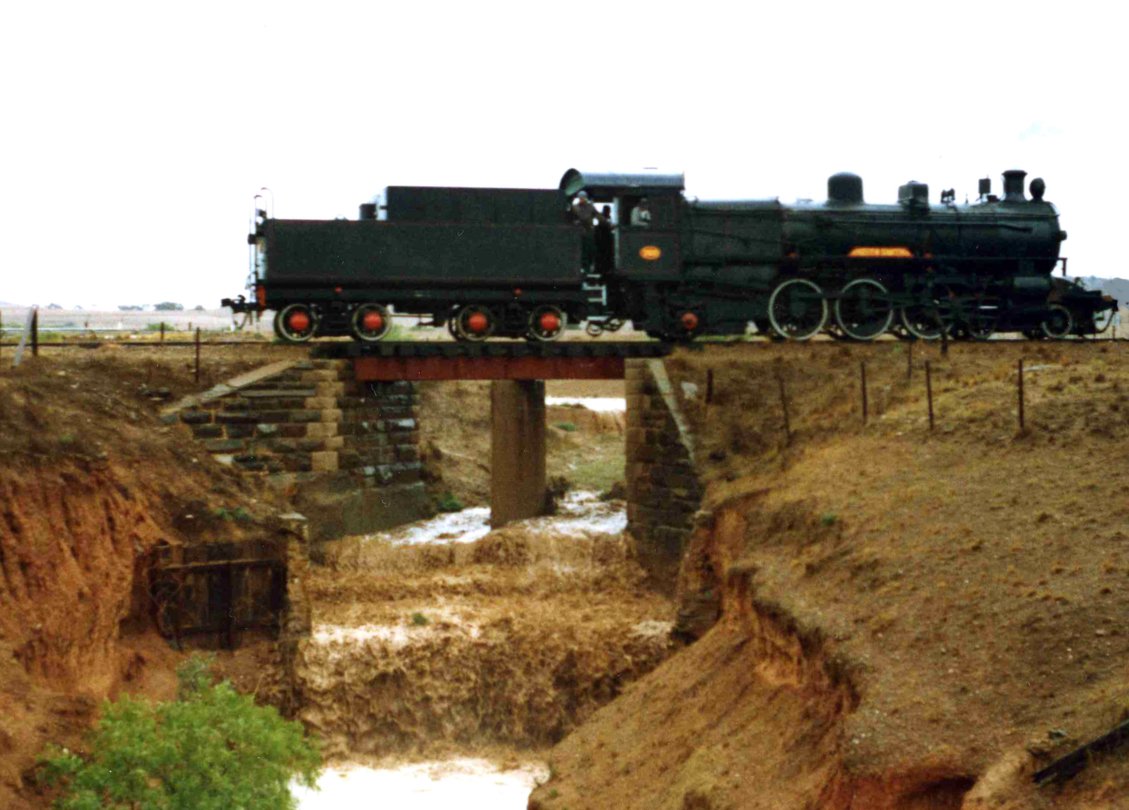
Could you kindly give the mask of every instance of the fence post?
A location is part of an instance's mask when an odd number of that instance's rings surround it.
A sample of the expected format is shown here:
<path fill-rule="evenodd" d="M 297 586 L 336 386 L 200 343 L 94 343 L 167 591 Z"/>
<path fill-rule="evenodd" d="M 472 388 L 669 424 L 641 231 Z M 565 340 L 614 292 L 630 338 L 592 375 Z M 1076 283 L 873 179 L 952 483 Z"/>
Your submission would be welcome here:
<path fill-rule="evenodd" d="M 1018 361 L 1017 393 L 1018 399 L 1018 418 L 1019 426 L 1021 433 L 1025 428 L 1024 388 L 1024 362 L 1021 357 Z"/>
<path fill-rule="evenodd" d="M 159 325 L 160 338 L 159 339 L 162 344 L 165 339 L 166 324 L 162 319 Z"/>
<path fill-rule="evenodd" d="M 928 403 L 929 429 L 933 432 L 934 426 L 934 413 L 932 392 L 931 379 L 931 364 L 929 360 L 926 360 L 925 364 L 927 397 Z"/>
<path fill-rule="evenodd" d="M 786 441 L 786 444 L 790 444 L 791 436 L 788 402 L 782 373 L 778 367 L 776 373 L 781 403 Z"/>
<path fill-rule="evenodd" d="M 38 337 L 38 307 L 34 307 L 32 311 L 31 336 L 32 350 L 32 357 L 38 357 L 39 342 Z"/>
<path fill-rule="evenodd" d="M 195 364 L 194 379 L 197 384 L 200 380 L 200 345 L 201 341 L 200 328 L 197 326 L 195 333 Z"/>
<path fill-rule="evenodd" d="M 24 329 L 16 348 L 13 360 L 13 367 L 18 367 L 22 362 L 23 358 L 23 354 L 33 330 L 33 326 L 37 321 L 37 308 L 34 307 L 29 310 Z"/>

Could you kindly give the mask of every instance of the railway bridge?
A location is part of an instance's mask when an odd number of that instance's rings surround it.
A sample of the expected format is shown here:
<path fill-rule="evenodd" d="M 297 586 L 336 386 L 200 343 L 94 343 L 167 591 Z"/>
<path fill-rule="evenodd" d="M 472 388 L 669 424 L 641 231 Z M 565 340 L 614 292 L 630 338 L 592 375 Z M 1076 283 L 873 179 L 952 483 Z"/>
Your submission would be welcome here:
<path fill-rule="evenodd" d="M 194 558 L 182 549 L 163 549 L 151 575 L 154 592 L 169 593 L 161 631 L 177 641 L 201 634 L 215 636 L 222 647 L 237 646 L 241 631 L 258 628 L 308 632 L 309 613 L 302 591 L 290 589 L 291 575 L 316 558 L 318 542 L 343 534 L 377 530 L 417 517 L 427 501 L 420 473 L 417 394 L 414 384 L 421 381 L 491 380 L 491 522 L 494 527 L 543 513 L 546 497 L 546 380 L 624 379 L 627 396 L 625 469 L 628 528 L 637 541 L 637 555 L 653 586 L 670 592 L 701 501 L 692 439 L 662 362 L 672 346 L 648 342 L 503 343 L 395 342 L 377 344 L 325 343 L 312 348 L 310 360 L 284 360 L 253 370 L 169 406 L 161 413 L 167 424 L 182 423 L 215 460 L 294 492 L 297 512 L 282 517 L 281 541 L 263 546 L 234 543 L 212 543 Z M 251 605 L 237 616 L 233 604 Z"/>
<path fill-rule="evenodd" d="M 568 342 L 541 343 L 511 342 L 472 343 L 436 342 L 396 342 L 367 344 L 349 343 L 323 343 L 313 349 L 314 358 L 351 361 L 357 383 L 379 383 L 460 380 L 491 380 L 491 524 L 495 527 L 543 513 L 546 494 L 545 444 L 546 440 L 545 389 L 546 380 L 625 379 L 629 362 L 660 358 L 670 353 L 670 344 L 646 342 Z"/>
<path fill-rule="evenodd" d="M 639 542 L 640 559 L 655 583 L 670 587 L 702 497 L 694 461 L 693 440 L 662 362 L 672 346 L 653 342 L 574 342 L 536 343 L 509 341 L 478 343 L 433 342 L 323 343 L 312 347 L 309 360 L 280 360 L 167 406 L 161 416 L 169 423 L 182 422 L 213 458 L 248 474 L 263 475 L 274 486 L 294 493 L 295 508 L 309 518 L 310 540 L 317 542 L 346 534 L 380 530 L 417 517 L 426 506 L 419 446 L 417 381 L 491 380 L 491 522 L 494 527 L 543 513 L 546 496 L 546 417 L 545 384 L 547 380 L 624 379 L 627 397 L 625 470 L 628 528 Z"/>

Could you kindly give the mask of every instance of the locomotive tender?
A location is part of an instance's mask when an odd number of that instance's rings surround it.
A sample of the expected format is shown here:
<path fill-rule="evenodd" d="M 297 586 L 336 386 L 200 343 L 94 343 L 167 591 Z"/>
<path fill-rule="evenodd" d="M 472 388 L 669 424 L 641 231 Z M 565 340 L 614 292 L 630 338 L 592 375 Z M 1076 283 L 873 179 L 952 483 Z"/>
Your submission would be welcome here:
<path fill-rule="evenodd" d="M 1053 275 L 1064 239 L 1054 206 L 1043 200 L 1044 181 L 1033 179 L 1027 199 L 1022 171 L 1005 171 L 1003 198 L 991 194 L 990 181 L 980 180 L 980 200 L 958 206 L 951 191 L 942 192 L 940 205 L 930 205 L 927 185 L 911 181 L 900 188 L 896 205 L 864 203 L 861 178 L 844 172 L 828 179 L 828 200 L 785 205 L 776 200 L 704 201 L 686 199 L 682 175 L 585 173 L 572 169 L 553 190 L 389 186 L 378 203 L 362 204 L 359 220 L 277 220 L 258 208 L 249 242 L 252 246 L 251 299 L 224 299 L 235 312 L 275 311 L 274 331 L 288 342 L 342 334 L 369 343 L 389 335 L 393 313 L 415 315 L 435 326 L 447 326 L 456 339 L 476 341 L 495 336 L 549 341 L 561 337 L 568 324 L 586 323 L 590 335 L 617 329 L 627 321 L 650 336 L 683 341 L 701 335 L 744 335 L 751 326 L 778 339 L 805 340 L 823 331 L 848 339 L 871 340 L 885 333 L 928 340 L 942 336 L 985 338 L 998 331 L 1021 332 L 1031 338 L 1094 334 L 1106 328 L 1118 306 L 1114 300 Z M 572 202 L 584 197 L 605 207 L 606 216 L 597 213 Z"/>

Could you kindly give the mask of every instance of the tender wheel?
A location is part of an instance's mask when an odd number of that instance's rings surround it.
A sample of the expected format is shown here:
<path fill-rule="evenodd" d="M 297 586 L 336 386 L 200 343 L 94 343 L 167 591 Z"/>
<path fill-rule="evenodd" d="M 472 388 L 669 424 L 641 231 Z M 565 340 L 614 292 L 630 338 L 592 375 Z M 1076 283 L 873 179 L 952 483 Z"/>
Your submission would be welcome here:
<path fill-rule="evenodd" d="M 534 309 L 530 314 L 528 334 L 530 338 L 540 341 L 554 341 L 558 339 L 564 334 L 567 322 L 567 315 L 559 308 L 552 305 L 542 305 Z"/>
<path fill-rule="evenodd" d="M 385 338 L 391 330 L 392 324 L 392 317 L 387 308 L 382 305 L 369 303 L 361 305 L 355 310 L 350 323 L 351 332 L 356 339 L 365 342 L 376 342 Z"/>
<path fill-rule="evenodd" d="M 1060 304 L 1051 304 L 1048 308 L 1048 313 L 1041 323 L 1041 329 L 1046 337 L 1054 339 L 1065 338 L 1073 332 L 1074 320 L 1069 310 Z"/>
<path fill-rule="evenodd" d="M 800 341 L 809 339 L 822 329 L 828 317 L 828 306 L 819 287 L 814 283 L 806 279 L 790 279 L 779 284 L 771 295 L 768 304 L 768 317 L 773 330 L 780 336 L 786 339 Z"/>
<path fill-rule="evenodd" d="M 455 334 L 457 338 L 468 341 L 477 342 L 484 341 L 493 334 L 496 326 L 496 319 L 492 313 L 487 307 L 479 305 L 468 305 L 459 309 L 455 316 Z"/>
<path fill-rule="evenodd" d="M 277 335 L 282 339 L 288 342 L 298 343 L 308 341 L 313 337 L 317 327 L 318 318 L 310 307 L 304 304 L 296 303 L 287 306 L 276 314 L 274 322 L 274 328 Z"/>
<path fill-rule="evenodd" d="M 692 340 L 695 335 L 699 332 L 702 326 L 702 321 L 698 314 L 692 310 L 685 310 L 677 313 L 677 325 L 676 334 L 683 340 Z"/>
<path fill-rule="evenodd" d="M 940 305 L 915 304 L 901 308 L 900 313 L 900 319 L 906 331 L 915 338 L 923 340 L 935 340 L 940 339 L 943 327 L 946 331 L 950 328 L 944 313 L 940 311 Z"/>
<path fill-rule="evenodd" d="M 893 320 L 894 312 L 890 303 L 888 290 L 877 280 L 866 278 L 860 278 L 852 281 L 844 287 L 835 303 L 835 320 L 845 335 L 856 340 L 865 341 L 873 340 L 888 330 Z"/>

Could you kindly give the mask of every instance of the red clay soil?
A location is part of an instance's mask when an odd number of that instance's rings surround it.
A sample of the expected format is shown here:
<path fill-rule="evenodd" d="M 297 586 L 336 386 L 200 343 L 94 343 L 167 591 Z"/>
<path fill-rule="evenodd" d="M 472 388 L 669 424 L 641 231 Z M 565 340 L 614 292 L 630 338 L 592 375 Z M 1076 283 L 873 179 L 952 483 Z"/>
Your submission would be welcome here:
<path fill-rule="evenodd" d="M 1108 754 L 1065 785 L 1033 786 L 1032 772 L 1125 719 L 1129 705 L 1129 502 L 1120 473 L 1129 457 L 1129 348 L 1117 345 L 955 345 L 946 360 L 930 348 L 937 425 L 929 432 L 919 345 L 912 382 L 906 382 L 907 346 L 885 343 L 872 346 L 746 346 L 680 354 L 669 363 L 678 390 L 698 393 L 683 402 L 697 429 L 709 503 L 682 568 L 681 596 L 686 627 L 708 625 L 714 610 L 722 617 L 703 637 L 637 683 L 554 750 L 552 779 L 534 793 L 530 808 L 899 808 L 1129 807 L 1129 749 Z M 1015 363 L 1023 355 L 1026 368 L 1026 431 L 1016 424 Z M 861 425 L 858 361 L 867 361 L 871 423 Z M 785 442 L 778 379 L 785 382 L 793 436 Z M 707 408 L 701 393 L 712 369 L 715 397 Z"/>
<path fill-rule="evenodd" d="M 160 425 L 156 411 L 165 400 L 197 389 L 185 354 L 107 348 L 47 354 L 18 368 L 0 371 L 0 807 L 39 807 L 47 801 L 29 782 L 35 758 L 47 741 L 74 746 L 96 715 L 100 700 L 124 690 L 168 697 L 174 688 L 173 669 L 181 657 L 152 631 L 144 574 L 148 551 L 159 540 L 189 543 L 220 534 L 227 540 L 255 535 L 258 520 L 276 511 L 269 498 L 191 446 L 186 427 Z M 203 369 L 205 387 L 265 361 L 254 355 L 239 360 L 214 348 Z M 215 516 L 240 506 L 256 519 L 240 526 Z"/>

